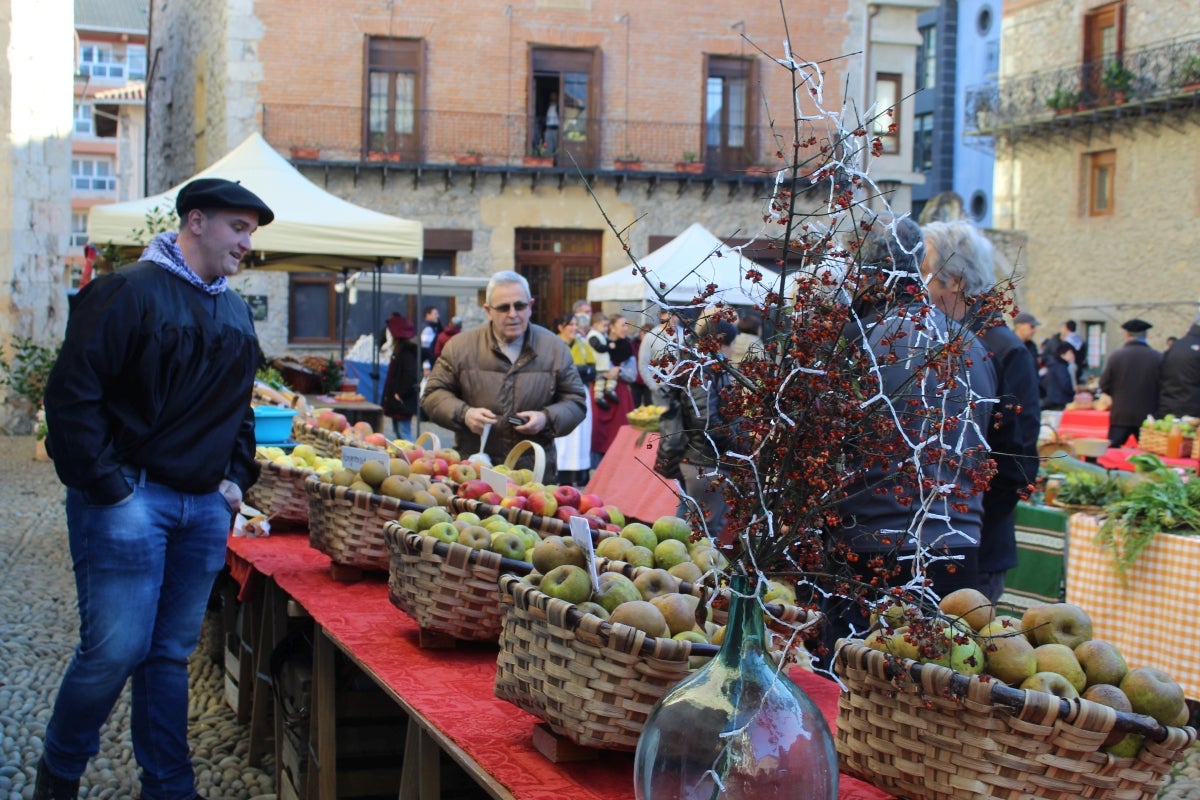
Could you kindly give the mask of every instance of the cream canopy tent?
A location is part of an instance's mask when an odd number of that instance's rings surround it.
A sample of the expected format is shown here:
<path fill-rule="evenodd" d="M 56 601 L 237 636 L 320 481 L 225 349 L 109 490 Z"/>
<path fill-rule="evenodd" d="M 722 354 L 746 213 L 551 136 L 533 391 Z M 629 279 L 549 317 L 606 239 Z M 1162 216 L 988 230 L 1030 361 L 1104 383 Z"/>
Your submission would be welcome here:
<path fill-rule="evenodd" d="M 736 250 L 729 248 L 699 223 L 694 223 L 681 234 L 640 260 L 639 264 L 648 271 L 644 277 L 636 272 L 633 264 L 589 281 L 587 299 L 595 301 L 614 301 L 647 302 L 656 298 L 653 288 L 661 284 L 667 301 L 676 304 L 686 304 L 704 292 L 706 286 L 714 283 L 718 289 L 708 302 L 722 301 L 731 305 L 751 305 L 761 302 L 768 290 L 777 289 L 779 275 L 745 258 Z M 755 269 L 763 275 L 761 284 L 756 284 L 744 277 L 748 269 Z"/>
<path fill-rule="evenodd" d="M 381 258 L 423 258 L 423 228 L 421 223 L 372 211 L 336 197 L 309 181 L 255 132 L 233 150 L 188 180 L 162 193 L 134 201 L 92 207 L 88 221 L 88 237 L 93 244 L 141 245 L 134 232 L 146 226 L 147 213 L 172 211 L 178 190 L 192 179 L 214 177 L 237 181 L 262 198 L 275 213 L 275 221 L 252 234 L 255 258 L 250 266 L 283 269 L 321 268 L 342 271 L 350 264 L 374 264 Z"/>

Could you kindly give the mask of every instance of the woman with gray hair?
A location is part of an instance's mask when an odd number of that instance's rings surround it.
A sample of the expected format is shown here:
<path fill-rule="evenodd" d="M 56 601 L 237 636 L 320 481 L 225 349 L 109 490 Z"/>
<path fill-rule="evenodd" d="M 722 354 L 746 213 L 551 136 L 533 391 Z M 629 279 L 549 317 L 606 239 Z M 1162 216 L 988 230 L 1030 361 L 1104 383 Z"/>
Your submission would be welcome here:
<path fill-rule="evenodd" d="M 998 469 L 983 497 L 983 515 L 978 555 L 979 565 L 977 588 L 995 603 L 1003 592 L 1006 572 L 1017 565 L 1015 510 L 1018 500 L 1028 496 L 1038 469 L 1037 438 L 1040 426 L 1039 385 L 1036 362 L 1015 332 L 1006 326 L 999 311 L 986 309 L 980 298 L 995 287 L 994 248 L 980 230 L 967 220 L 952 222 L 933 222 L 924 226 L 926 253 L 921 268 L 932 302 L 947 315 L 974 330 L 989 353 L 996 379 L 995 420 L 986 428 L 986 439 Z"/>

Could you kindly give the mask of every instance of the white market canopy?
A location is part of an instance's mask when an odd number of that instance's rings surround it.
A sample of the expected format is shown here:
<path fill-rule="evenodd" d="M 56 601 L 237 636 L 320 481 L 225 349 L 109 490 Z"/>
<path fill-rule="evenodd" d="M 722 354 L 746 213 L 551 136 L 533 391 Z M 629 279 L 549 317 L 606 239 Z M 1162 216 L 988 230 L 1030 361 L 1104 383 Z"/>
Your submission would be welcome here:
<path fill-rule="evenodd" d="M 651 287 L 664 284 L 665 298 L 669 303 L 686 304 L 704 292 L 706 286 L 715 283 L 717 290 L 708 303 L 720 301 L 732 305 L 753 305 L 762 301 L 767 291 L 778 288 L 779 275 L 742 256 L 739 251 L 729 248 L 699 223 L 694 223 L 681 234 L 640 260 L 639 264 L 648 271 L 645 277 L 637 273 L 632 265 L 588 281 L 587 299 L 593 301 L 651 302 L 656 296 Z M 755 269 L 763 275 L 761 284 L 756 284 L 744 278 L 748 269 Z"/>
<path fill-rule="evenodd" d="M 224 157 L 186 181 L 162 193 L 137 200 L 93 207 L 88 218 L 88 236 L 92 244 L 141 245 L 134 232 L 146 227 L 147 213 L 173 211 L 176 194 L 189 180 L 214 177 L 237 181 L 264 200 L 276 215 L 272 223 L 254 232 L 252 239 L 255 256 L 266 254 L 265 262 L 272 268 L 344 268 L 349 261 L 372 262 L 380 258 L 423 258 L 423 226 L 418 222 L 395 217 L 352 204 L 327 192 L 309 181 L 256 132 Z"/>

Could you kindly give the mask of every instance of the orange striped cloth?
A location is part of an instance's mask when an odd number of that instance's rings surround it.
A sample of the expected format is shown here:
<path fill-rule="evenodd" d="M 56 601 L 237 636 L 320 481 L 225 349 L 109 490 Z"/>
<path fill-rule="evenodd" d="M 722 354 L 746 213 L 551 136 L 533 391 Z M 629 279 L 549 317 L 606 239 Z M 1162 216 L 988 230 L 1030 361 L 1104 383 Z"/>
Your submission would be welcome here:
<path fill-rule="evenodd" d="M 1130 667 L 1151 666 L 1164 670 L 1180 683 L 1189 698 L 1200 698 L 1200 665 L 1189 612 L 1189 597 L 1195 590 L 1197 577 L 1200 573 L 1200 538 L 1159 533 L 1141 554 L 1127 573 L 1127 586 L 1116 575 L 1112 553 L 1092 544 L 1101 520 L 1089 515 L 1076 513 L 1068 521 L 1066 600 L 1083 608 L 1093 618 L 1094 638 L 1108 640 L 1121 651 Z"/>

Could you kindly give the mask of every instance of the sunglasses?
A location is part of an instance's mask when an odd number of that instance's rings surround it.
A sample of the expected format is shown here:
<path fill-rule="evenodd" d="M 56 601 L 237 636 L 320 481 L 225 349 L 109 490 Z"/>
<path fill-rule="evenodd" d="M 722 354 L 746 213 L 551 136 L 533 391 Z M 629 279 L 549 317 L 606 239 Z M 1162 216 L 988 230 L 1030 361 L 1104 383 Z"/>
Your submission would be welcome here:
<path fill-rule="evenodd" d="M 531 302 L 522 301 L 518 301 L 510 304 L 507 303 L 494 306 L 491 306 L 492 310 L 502 314 L 508 314 L 512 309 L 518 312 L 522 312 L 530 307 Z"/>

